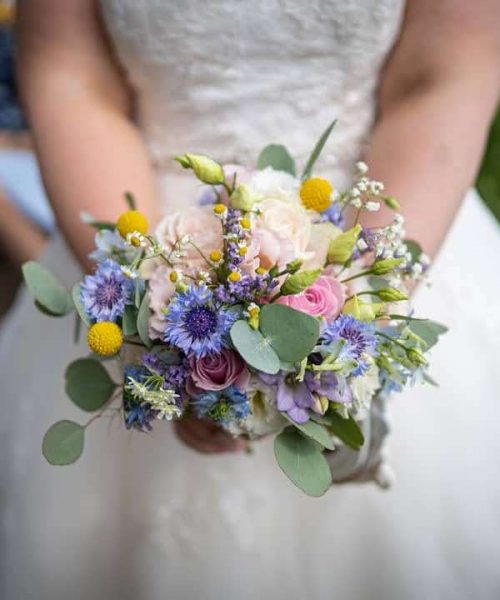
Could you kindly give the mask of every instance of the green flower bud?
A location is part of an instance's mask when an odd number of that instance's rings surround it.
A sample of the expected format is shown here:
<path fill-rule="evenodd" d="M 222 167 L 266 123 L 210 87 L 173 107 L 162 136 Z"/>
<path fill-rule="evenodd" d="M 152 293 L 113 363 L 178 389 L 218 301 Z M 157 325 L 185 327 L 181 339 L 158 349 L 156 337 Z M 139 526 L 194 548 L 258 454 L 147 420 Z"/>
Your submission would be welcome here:
<path fill-rule="evenodd" d="M 422 366 L 427 364 L 427 361 L 423 354 L 417 349 L 416 348 L 412 348 L 407 351 L 408 360 L 409 359 L 414 365 L 418 366 Z"/>
<path fill-rule="evenodd" d="M 303 262 L 304 261 L 300 259 L 296 259 L 286 265 L 286 269 L 288 273 L 293 274 L 297 272 L 302 266 Z"/>
<path fill-rule="evenodd" d="M 328 253 L 327 261 L 329 264 L 333 263 L 342 264 L 346 263 L 351 257 L 356 245 L 359 236 L 362 230 L 362 226 L 358 224 L 349 230 L 341 234 L 336 238 L 330 242 Z"/>
<path fill-rule="evenodd" d="M 223 184 L 225 181 L 225 177 L 223 169 L 221 165 L 212 159 L 203 155 L 189 154 L 185 154 L 174 159 L 186 169 L 191 168 L 199 180 L 207 184 L 214 185 Z"/>
<path fill-rule="evenodd" d="M 243 184 L 239 184 L 234 191 L 231 196 L 231 204 L 233 208 L 246 212 L 250 211 L 253 207 L 257 199 L 248 186 Z"/>
<path fill-rule="evenodd" d="M 317 279 L 321 273 L 321 269 L 312 270 L 299 272 L 289 276 L 280 289 L 281 295 L 291 295 L 298 294 L 312 285 Z"/>
<path fill-rule="evenodd" d="M 373 274 L 378 276 L 387 274 L 391 272 L 405 260 L 402 258 L 391 258 L 387 259 L 383 259 L 375 262 L 371 270 Z"/>
<path fill-rule="evenodd" d="M 396 198 L 389 196 L 390 197 L 385 197 L 383 200 L 386 206 L 391 209 L 394 210 L 400 210 L 400 205 Z"/>
<path fill-rule="evenodd" d="M 275 277 L 280 273 L 280 269 L 278 265 L 274 265 L 269 271 L 269 275 L 274 278 Z"/>
<path fill-rule="evenodd" d="M 183 281 L 179 281 L 176 286 L 176 292 L 180 293 L 184 293 L 188 291 L 189 290 L 189 286 L 184 282 Z"/>
<path fill-rule="evenodd" d="M 376 313 L 374 309 L 374 305 L 370 303 L 364 303 L 358 296 L 354 296 L 345 303 L 342 312 L 343 314 L 350 315 L 359 320 L 366 321 L 372 321 L 376 318 Z"/>
<path fill-rule="evenodd" d="M 385 302 L 396 302 L 401 301 L 408 300 L 408 295 L 399 290 L 395 288 L 389 288 L 385 289 L 377 290 L 376 294 L 379 298 Z"/>

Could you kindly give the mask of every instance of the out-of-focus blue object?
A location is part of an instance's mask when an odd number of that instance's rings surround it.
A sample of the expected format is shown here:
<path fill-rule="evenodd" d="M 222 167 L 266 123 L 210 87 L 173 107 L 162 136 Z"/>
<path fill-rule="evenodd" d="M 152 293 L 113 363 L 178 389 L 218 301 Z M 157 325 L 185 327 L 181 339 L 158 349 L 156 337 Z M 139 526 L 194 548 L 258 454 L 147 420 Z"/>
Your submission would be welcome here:
<path fill-rule="evenodd" d="M 0 186 L 6 194 L 9 200 L 15 204 L 18 209 L 47 233 L 52 233 L 55 228 L 55 220 L 46 196 L 35 156 L 31 151 L 20 149 L 0 149 Z"/>
<path fill-rule="evenodd" d="M 40 227 L 46 233 L 52 233 L 55 228 L 55 220 L 46 197 L 35 155 L 30 150 L 5 148 L 0 150 L 0 186 L 10 201 L 27 217 Z M 0 130 L 19 131 L 27 130 L 27 125 L 18 98 L 15 74 L 15 40 L 11 28 L 3 26 L 0 29 Z"/>

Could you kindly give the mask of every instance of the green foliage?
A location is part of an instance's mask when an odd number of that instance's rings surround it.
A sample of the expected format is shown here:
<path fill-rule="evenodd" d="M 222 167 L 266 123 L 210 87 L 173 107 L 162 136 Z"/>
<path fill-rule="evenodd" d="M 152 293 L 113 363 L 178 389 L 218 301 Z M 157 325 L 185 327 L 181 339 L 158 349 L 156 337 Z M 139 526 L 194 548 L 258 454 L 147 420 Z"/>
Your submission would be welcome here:
<path fill-rule="evenodd" d="M 364 445 L 364 436 L 358 424 L 352 416 L 347 419 L 343 418 L 334 411 L 330 410 L 327 415 L 328 422 L 328 426 L 332 434 L 341 440 L 347 446 L 354 450 L 358 450 Z"/>
<path fill-rule="evenodd" d="M 334 445 L 330 434 L 325 426 L 310 419 L 307 423 L 301 424 L 293 423 L 293 425 L 309 438 L 313 439 L 323 447 L 329 450 L 334 450 Z"/>
<path fill-rule="evenodd" d="M 138 311 L 135 305 L 126 305 L 123 316 L 122 323 L 123 334 L 126 336 L 135 335 L 137 332 L 137 327 Z"/>
<path fill-rule="evenodd" d="M 81 456 L 84 446 L 84 427 L 74 422 L 67 420 L 63 420 L 53 424 L 45 434 L 42 444 L 42 452 L 47 461 L 51 464 L 61 466 L 73 463 Z"/>
<path fill-rule="evenodd" d="M 313 284 L 321 274 L 321 269 L 317 269 L 313 270 L 309 270 L 298 272 L 288 277 L 285 281 L 280 290 L 282 295 L 293 295 L 302 292 Z"/>
<path fill-rule="evenodd" d="M 327 128 L 323 133 L 314 148 L 307 162 L 302 175 L 303 180 L 310 178 L 315 164 L 319 157 L 337 121 L 335 119 Z"/>
<path fill-rule="evenodd" d="M 83 410 L 89 412 L 99 410 L 111 397 L 116 387 L 116 385 L 103 365 L 95 359 L 89 358 L 75 360 L 67 367 L 65 375 L 66 383 L 65 389 L 67 394 L 76 405 Z"/>
<path fill-rule="evenodd" d="M 264 148 L 258 157 L 257 166 L 259 170 L 265 169 L 266 167 L 270 167 L 277 171 L 283 171 L 295 176 L 296 172 L 295 162 L 287 150 L 283 145 L 275 144 L 271 144 Z"/>
<path fill-rule="evenodd" d="M 278 356 L 271 346 L 269 341 L 258 331 L 254 330 L 245 320 L 237 320 L 232 327 L 230 334 L 232 342 L 239 353 L 250 366 L 265 373 L 272 374 L 276 374 L 280 369 L 280 361 Z"/>
<path fill-rule="evenodd" d="M 131 192 L 127 191 L 124 195 L 126 204 L 130 211 L 131 210 L 137 210 L 137 206 L 134 195 Z"/>
<path fill-rule="evenodd" d="M 444 325 L 438 322 L 431 320 L 410 320 L 408 326 L 412 332 L 424 340 L 427 345 L 427 349 L 428 349 L 435 345 L 439 341 L 439 336 L 447 332 L 448 328 Z"/>
<path fill-rule="evenodd" d="M 410 253 L 412 258 L 412 262 L 414 262 L 418 261 L 423 252 L 422 248 L 418 242 L 417 241 L 408 239 L 404 242 L 406 245 Z"/>
<path fill-rule="evenodd" d="M 148 291 L 143 296 L 138 312 L 136 325 L 137 331 L 141 340 L 148 348 L 151 347 L 151 342 L 149 338 L 149 322 L 150 310 L 149 306 L 150 300 Z"/>
<path fill-rule="evenodd" d="M 277 462 L 284 473 L 292 482 L 309 496 L 318 497 L 324 495 L 332 483 L 332 475 L 328 464 L 318 444 L 314 441 L 304 436 L 293 427 L 289 427 L 275 437 L 274 451 Z"/>
<path fill-rule="evenodd" d="M 38 263 L 33 261 L 29 261 L 23 265 L 22 270 L 25 282 L 29 290 L 36 302 L 37 307 L 50 316 L 63 316 L 69 313 L 73 310 L 73 304 L 72 297 L 52 274 L 50 271 Z"/>
<path fill-rule="evenodd" d="M 479 175 L 476 183 L 479 191 L 486 204 L 500 222 L 500 111 L 492 125 L 487 145 Z"/>
<path fill-rule="evenodd" d="M 90 326 L 91 322 L 84 308 L 81 300 L 80 289 L 80 283 L 76 283 L 72 289 L 72 297 L 74 305 L 79 316 L 82 321 L 85 325 Z"/>
<path fill-rule="evenodd" d="M 260 331 L 270 344 L 280 359 L 286 362 L 299 362 L 309 354 L 315 346 L 319 336 L 320 328 L 319 322 L 316 318 L 286 306 L 275 304 L 267 304 L 260 311 Z"/>

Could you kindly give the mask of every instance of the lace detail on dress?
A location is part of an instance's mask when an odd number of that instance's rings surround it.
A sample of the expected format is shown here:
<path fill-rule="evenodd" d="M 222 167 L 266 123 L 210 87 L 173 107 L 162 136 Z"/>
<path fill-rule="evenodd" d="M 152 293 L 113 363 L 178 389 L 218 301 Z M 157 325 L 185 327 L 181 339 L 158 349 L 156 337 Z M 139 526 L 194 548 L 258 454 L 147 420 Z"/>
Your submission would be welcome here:
<path fill-rule="evenodd" d="M 247 163 L 254 160 L 262 147 L 271 142 L 284 142 L 301 162 L 305 161 L 317 137 L 333 118 L 338 118 L 338 125 L 320 165 L 334 176 L 346 175 L 359 155 L 373 119 L 374 93 L 381 66 L 397 35 L 404 0 L 316 0 L 306 3 L 296 0 L 216 0 L 202 3 L 192 0 L 181 3 L 162 0 L 103 0 L 101 4 L 105 21 L 137 96 L 137 117 L 155 162 L 161 170 L 173 170 L 172 155 L 187 150 L 210 153 L 227 162 Z"/>

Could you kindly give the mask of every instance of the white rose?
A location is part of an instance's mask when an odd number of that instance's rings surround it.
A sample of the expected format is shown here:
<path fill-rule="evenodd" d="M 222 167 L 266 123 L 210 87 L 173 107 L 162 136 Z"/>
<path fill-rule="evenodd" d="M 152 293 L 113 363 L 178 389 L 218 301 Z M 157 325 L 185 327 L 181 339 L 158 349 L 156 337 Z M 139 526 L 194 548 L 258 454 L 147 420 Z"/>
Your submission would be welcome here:
<path fill-rule="evenodd" d="M 248 182 L 248 186 L 252 189 L 254 193 L 262 198 L 274 198 L 299 203 L 299 192 L 300 184 L 299 180 L 287 173 L 282 171 L 275 171 L 270 166 L 265 169 L 257 172 Z"/>
<path fill-rule="evenodd" d="M 372 364 L 364 375 L 357 377 L 353 377 L 350 382 L 353 398 L 357 406 L 358 410 L 368 410 L 370 406 L 371 400 L 380 387 L 379 374 L 379 370 L 376 364 Z"/>

